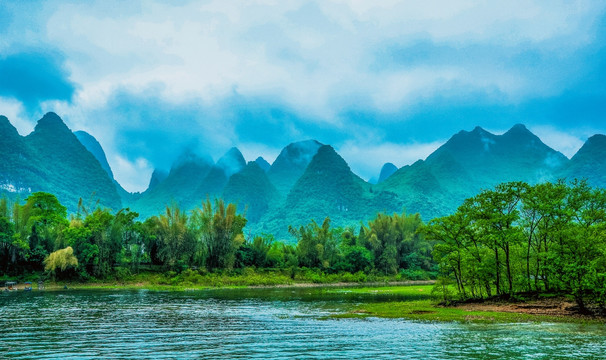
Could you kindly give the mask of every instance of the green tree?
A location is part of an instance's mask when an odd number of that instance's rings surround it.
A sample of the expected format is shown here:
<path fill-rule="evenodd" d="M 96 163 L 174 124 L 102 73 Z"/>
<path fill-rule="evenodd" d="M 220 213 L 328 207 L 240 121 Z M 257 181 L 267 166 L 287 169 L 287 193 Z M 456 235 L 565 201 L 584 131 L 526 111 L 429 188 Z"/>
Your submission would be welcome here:
<path fill-rule="evenodd" d="M 237 209 L 236 205 L 232 203 L 226 204 L 222 199 L 216 200 L 214 210 L 209 198 L 202 204 L 202 208 L 198 208 L 193 211 L 192 218 L 192 226 L 199 240 L 198 243 L 206 257 L 205 265 L 209 270 L 232 268 L 234 264 L 236 251 L 244 242 L 243 229 L 247 221 L 245 217 L 237 214 Z"/>
<path fill-rule="evenodd" d="M 175 204 L 171 207 L 166 207 L 165 213 L 156 218 L 157 223 L 156 230 L 156 235 L 160 245 L 158 253 L 159 256 L 167 267 L 174 269 L 179 266 L 188 265 L 191 263 L 195 247 L 195 234 L 188 225 L 188 217 Z"/>
<path fill-rule="evenodd" d="M 330 226 L 330 218 L 326 217 L 321 226 L 320 226 L 313 220 L 308 224 L 297 229 L 290 226 L 288 231 L 298 240 L 296 249 L 299 265 L 304 267 L 328 269 L 337 259 L 337 244 L 334 231 Z"/>

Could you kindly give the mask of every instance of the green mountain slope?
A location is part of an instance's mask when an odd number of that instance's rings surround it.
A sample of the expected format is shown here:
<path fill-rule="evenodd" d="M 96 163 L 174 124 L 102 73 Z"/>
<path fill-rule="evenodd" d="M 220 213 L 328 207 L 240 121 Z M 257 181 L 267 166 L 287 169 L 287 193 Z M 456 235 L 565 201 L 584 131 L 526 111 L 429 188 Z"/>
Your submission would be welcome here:
<path fill-rule="evenodd" d="M 334 226 L 358 226 L 360 222 L 368 219 L 380 211 L 392 212 L 401 210 L 397 201 L 390 193 L 373 193 L 372 186 L 364 181 L 352 172 L 347 164 L 334 150 L 331 146 L 325 145 L 320 147 L 303 174 L 292 188 L 283 204 L 277 209 L 268 213 L 261 221 L 262 229 L 287 239 L 288 225 L 299 226 L 308 223 L 311 219 L 322 222 L 326 216 L 330 217 Z"/>
<path fill-rule="evenodd" d="M 0 117 L 0 133 L 2 137 L 0 144 L 0 155 L 2 160 L 0 167 L 0 186 L 3 192 L 13 197 L 18 195 L 22 198 L 35 191 L 45 191 L 55 194 L 61 202 L 72 212 L 77 211 L 78 202 L 80 198 L 84 199 L 85 203 L 98 201 L 100 205 L 116 210 L 121 209 L 121 201 L 111 179 L 94 156 L 85 148 L 71 131 L 63 122 L 60 117 L 53 113 L 47 113 L 43 118 L 39 120 L 33 132 L 25 137 L 21 137 L 5 117 Z"/>
<path fill-rule="evenodd" d="M 101 166 L 107 173 L 111 179 L 114 179 L 114 176 L 110 166 L 107 160 L 106 155 L 102 147 L 99 143 L 95 137 L 84 131 L 77 131 L 73 132 L 76 137 L 85 148 L 97 159 Z"/>
<path fill-rule="evenodd" d="M 24 199 L 31 191 L 36 191 L 45 188 L 45 175 L 41 164 L 33 151 L 30 147 L 19 134 L 6 117 L 0 115 L 0 193 L 7 195 L 12 198 L 19 196 Z"/>
<path fill-rule="evenodd" d="M 523 181 L 534 183 L 556 179 L 558 173 L 570 162 L 565 156 L 549 147 L 522 125 L 516 125 L 503 135 L 495 135 L 479 127 L 470 132 L 462 131 L 457 134 L 423 161 L 419 161 L 410 166 L 403 167 L 376 187 L 381 190 L 392 192 L 401 198 L 403 206 L 410 212 L 418 212 L 426 219 L 451 213 L 466 198 L 475 194 L 483 189 L 490 188 L 501 182 L 510 181 Z"/>
<path fill-rule="evenodd" d="M 167 205 L 175 203 L 184 209 L 188 208 L 194 203 L 200 203 L 201 199 L 192 199 L 196 193 L 201 181 L 209 172 L 213 165 L 211 157 L 201 157 L 189 151 L 185 151 L 173 165 L 167 177 L 162 181 L 145 191 L 140 197 L 132 206 L 132 210 L 137 211 L 144 218 L 162 213 Z"/>
<path fill-rule="evenodd" d="M 223 197 L 226 201 L 236 203 L 241 211 L 246 208 L 246 216 L 249 222 L 247 226 L 254 226 L 269 209 L 278 205 L 281 199 L 279 193 L 271 183 L 265 172 L 257 163 L 256 161 L 252 161 L 241 171 L 231 176 L 223 192 Z"/>
<path fill-rule="evenodd" d="M 133 194 L 125 190 L 115 179 L 110 166 L 107 160 L 106 155 L 102 147 L 95 137 L 84 131 L 75 131 L 74 134 L 80 142 L 97 160 L 113 182 L 117 192 L 120 197 L 123 206 L 127 207 L 135 201 L 139 195 L 138 193 Z"/>
<path fill-rule="evenodd" d="M 292 187 L 303 173 L 310 162 L 322 144 L 315 140 L 308 140 L 289 144 L 283 149 L 269 169 L 268 174 L 271 182 L 282 195 L 287 195 Z"/>
<path fill-rule="evenodd" d="M 606 136 L 598 134 L 590 137 L 574 156 L 571 159 L 568 167 L 562 171 L 561 176 L 570 179 L 587 179 L 590 185 L 599 187 L 606 188 Z"/>

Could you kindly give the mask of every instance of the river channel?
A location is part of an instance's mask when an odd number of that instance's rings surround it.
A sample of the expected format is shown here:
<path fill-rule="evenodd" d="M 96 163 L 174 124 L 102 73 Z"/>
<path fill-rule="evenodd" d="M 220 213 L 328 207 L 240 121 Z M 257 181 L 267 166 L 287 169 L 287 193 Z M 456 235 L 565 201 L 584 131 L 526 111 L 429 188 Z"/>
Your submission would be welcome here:
<path fill-rule="evenodd" d="M 606 358 L 606 325 L 593 325 L 550 323 L 484 324 L 421 322 L 398 319 L 331 319 L 330 315 L 344 312 L 353 305 L 371 301 L 401 301 L 397 296 L 387 297 L 359 294 L 335 293 L 316 288 L 297 288 L 293 289 L 235 289 L 176 292 L 113 290 L 79 290 L 16 292 L 0 294 L 0 359 L 235 359 L 244 358 L 269 359 L 456 359 L 593 359 Z"/>

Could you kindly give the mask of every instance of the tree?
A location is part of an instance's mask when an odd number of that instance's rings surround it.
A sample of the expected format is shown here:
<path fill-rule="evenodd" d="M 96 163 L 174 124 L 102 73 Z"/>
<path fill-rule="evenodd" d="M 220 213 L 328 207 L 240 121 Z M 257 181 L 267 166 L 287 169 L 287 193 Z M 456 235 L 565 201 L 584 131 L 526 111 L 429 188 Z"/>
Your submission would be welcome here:
<path fill-rule="evenodd" d="M 26 242 L 29 251 L 26 255 L 30 264 L 35 268 L 39 266 L 47 255 L 62 245 L 62 232 L 64 228 L 68 226 L 67 215 L 67 208 L 61 205 L 55 196 L 51 194 L 43 192 L 36 192 L 29 196 L 23 206 L 16 205 L 13 214 L 13 219 L 15 223 L 15 241 L 20 244 L 23 249 Z"/>
<path fill-rule="evenodd" d="M 337 250 L 337 244 L 334 232 L 330 227 L 330 218 L 326 217 L 320 227 L 313 219 L 309 224 L 296 229 L 290 226 L 288 231 L 298 240 L 296 249 L 299 265 L 304 267 L 328 269 L 336 260 Z"/>
<path fill-rule="evenodd" d="M 189 264 L 193 255 L 195 244 L 195 234 L 188 226 L 188 216 L 180 210 L 175 204 L 171 207 L 166 207 L 165 213 L 156 218 L 157 224 L 157 238 L 160 245 L 159 252 L 159 257 L 163 260 L 164 264 L 170 268 L 175 268 L 179 265 Z"/>
<path fill-rule="evenodd" d="M 202 204 L 202 208 L 195 209 L 192 214 L 192 227 L 198 239 L 199 248 L 198 252 L 206 255 L 205 260 L 205 264 L 210 270 L 219 269 L 232 268 L 234 264 L 236 250 L 244 243 L 243 229 L 247 221 L 245 217 L 237 214 L 237 209 L 236 205 L 232 203 L 226 204 L 222 199 L 216 200 L 214 210 L 209 198 Z"/>
<path fill-rule="evenodd" d="M 55 273 L 58 268 L 62 272 L 66 270 L 69 267 L 78 267 L 78 259 L 74 256 L 72 247 L 69 246 L 64 249 L 58 250 L 52 253 L 44 260 L 45 270 L 46 271 Z"/>
<path fill-rule="evenodd" d="M 368 227 L 362 226 L 358 239 L 358 243 L 373 252 L 374 268 L 386 274 L 395 274 L 400 268 L 414 270 L 421 268 L 428 270 L 431 265 L 431 246 L 425 240 L 420 230 L 423 224 L 418 214 L 407 215 L 406 213 L 389 215 L 379 213 L 375 218 L 368 223 Z"/>

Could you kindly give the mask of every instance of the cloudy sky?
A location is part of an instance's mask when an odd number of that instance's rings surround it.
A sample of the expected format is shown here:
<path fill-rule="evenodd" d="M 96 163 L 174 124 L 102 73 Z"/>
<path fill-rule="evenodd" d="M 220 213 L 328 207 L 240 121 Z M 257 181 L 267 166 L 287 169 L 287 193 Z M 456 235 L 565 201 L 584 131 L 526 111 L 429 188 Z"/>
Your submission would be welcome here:
<path fill-rule="evenodd" d="M 261 155 L 272 163 L 282 147 L 291 142 L 313 138 L 334 146 L 356 173 L 366 179 L 377 175 L 383 163 L 389 161 L 400 167 L 427 156 L 454 133 L 480 126 L 499 134 L 517 123 L 524 123 L 548 144 L 570 157 L 592 133 L 606 133 L 606 4 L 602 1 L 343 1 L 179 1 L 82 2 L 78 1 L 0 1 L 0 113 L 7 116 L 23 136 L 31 131 L 39 118 L 47 111 L 56 111 L 72 130 L 85 130 L 95 136 L 103 146 L 118 181 L 130 191 L 144 190 L 154 167 L 166 169 L 186 147 L 212 156 L 215 160 L 231 146 L 238 146 L 249 161 Z"/>

